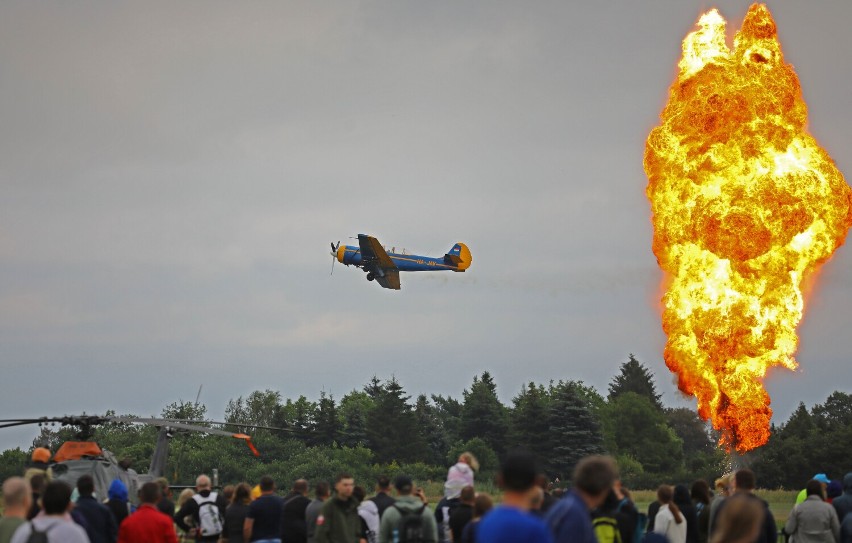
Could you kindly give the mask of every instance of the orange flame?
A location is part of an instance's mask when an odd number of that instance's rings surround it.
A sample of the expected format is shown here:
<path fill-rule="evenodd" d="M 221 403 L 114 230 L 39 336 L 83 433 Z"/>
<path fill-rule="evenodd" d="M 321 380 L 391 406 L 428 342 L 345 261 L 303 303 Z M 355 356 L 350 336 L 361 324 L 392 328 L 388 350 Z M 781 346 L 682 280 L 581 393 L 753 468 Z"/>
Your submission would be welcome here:
<path fill-rule="evenodd" d="M 795 330 L 803 315 L 802 282 L 841 245 L 852 222 L 852 192 L 829 156 L 805 130 L 807 111 L 793 67 L 784 63 L 774 21 L 765 5 L 751 6 L 730 50 L 725 41 L 725 21 L 715 9 L 700 17 L 697 30 L 685 37 L 678 76 L 670 90 L 669 101 L 661 115 L 661 125 L 653 129 L 647 140 L 644 167 L 649 180 L 646 192 L 652 206 L 653 250 L 667 277 L 667 291 L 663 298 L 663 328 L 668 337 L 664 355 L 667 366 L 678 375 L 679 389 L 697 397 L 699 414 L 723 432 L 720 445 L 743 453 L 767 442 L 771 411 L 762 380 L 770 366 L 797 367 L 794 355 L 798 342 Z"/>

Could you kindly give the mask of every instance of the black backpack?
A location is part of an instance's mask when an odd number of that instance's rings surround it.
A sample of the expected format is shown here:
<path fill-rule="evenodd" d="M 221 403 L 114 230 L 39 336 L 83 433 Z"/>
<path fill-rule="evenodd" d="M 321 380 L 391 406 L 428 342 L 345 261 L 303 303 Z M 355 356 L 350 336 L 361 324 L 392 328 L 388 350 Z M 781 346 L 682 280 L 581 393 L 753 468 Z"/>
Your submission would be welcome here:
<path fill-rule="evenodd" d="M 401 514 L 398 531 L 399 539 L 393 539 L 401 543 L 421 543 L 425 541 L 425 528 L 423 520 L 423 513 L 426 507 L 426 504 L 414 511 L 402 509 L 395 504 L 392 506 Z"/>
<path fill-rule="evenodd" d="M 38 530 L 32 522 L 30 522 L 31 533 L 27 540 L 27 543 L 49 543 L 48 535 L 47 535 L 50 530 L 58 524 L 56 523 L 52 524 L 43 531 Z"/>

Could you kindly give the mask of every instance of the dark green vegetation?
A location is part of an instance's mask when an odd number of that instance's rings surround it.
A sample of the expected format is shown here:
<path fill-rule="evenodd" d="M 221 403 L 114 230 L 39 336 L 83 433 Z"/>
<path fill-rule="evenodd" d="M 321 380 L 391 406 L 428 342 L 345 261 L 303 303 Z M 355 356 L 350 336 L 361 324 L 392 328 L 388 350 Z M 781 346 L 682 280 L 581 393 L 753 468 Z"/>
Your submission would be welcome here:
<path fill-rule="evenodd" d="M 377 475 L 405 472 L 420 481 L 443 481 L 448 466 L 466 449 L 474 453 L 482 465 L 477 481 L 490 482 L 501 455 L 513 447 L 524 446 L 536 453 L 550 476 L 567 482 L 576 461 L 587 454 L 608 453 L 617 457 L 625 483 L 635 488 L 654 488 L 662 482 L 689 482 L 697 478 L 713 479 L 728 469 L 729 458 L 715 446 L 715 436 L 690 408 L 665 408 L 648 369 L 631 355 L 610 383 L 607 397 L 579 381 L 564 381 L 524 385 L 508 406 L 499 401 L 494 381 L 487 371 L 475 377 L 460 399 L 435 395 L 412 398 L 394 377 L 384 381 L 374 377 L 360 390 L 354 390 L 338 400 L 322 392 L 315 403 L 304 396 L 287 400 L 271 389 L 230 400 L 225 413 L 225 421 L 242 424 L 263 455 L 257 460 L 240 441 L 214 436 L 181 433 L 173 439 L 167 475 L 180 484 L 191 484 L 196 474 L 218 468 L 221 482 L 256 481 L 267 472 L 279 481 L 331 479 L 339 470 L 353 473 L 360 484 L 371 485 Z M 799 488 L 816 472 L 826 472 L 835 479 L 852 469 L 844 452 L 852 449 L 852 395 L 835 391 L 825 402 L 808 411 L 802 404 L 786 423 L 773 428 L 770 442 L 744 459 L 756 470 L 761 487 Z M 95 439 L 103 447 L 132 460 L 141 471 L 147 468 L 156 440 L 156 428 L 126 424 L 110 424 L 96 428 Z M 210 420 L 205 406 L 179 401 L 166 407 L 160 415 L 165 418 Z M 0 479 L 21 472 L 29 453 L 16 448 L 0 453 Z M 60 443 L 74 436 L 74 428 L 43 428 L 35 443 L 55 450 Z M 267 430 L 259 426 L 287 428 L 287 432 Z"/>

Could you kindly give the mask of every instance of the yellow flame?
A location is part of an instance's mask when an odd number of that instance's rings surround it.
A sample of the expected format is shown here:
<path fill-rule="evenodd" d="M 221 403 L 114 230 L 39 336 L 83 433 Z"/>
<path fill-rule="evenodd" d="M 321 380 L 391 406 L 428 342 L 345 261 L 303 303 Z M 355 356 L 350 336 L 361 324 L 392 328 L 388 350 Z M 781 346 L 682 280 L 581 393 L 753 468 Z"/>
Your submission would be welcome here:
<path fill-rule="evenodd" d="M 651 204 L 654 230 L 653 249 L 669 285 L 663 299 L 663 328 L 668 337 L 664 355 L 668 367 L 678 375 L 679 389 L 697 397 L 699 413 L 723 433 L 721 445 L 744 452 L 767 442 L 771 411 L 762 380 L 770 366 L 796 369 L 795 353 L 798 342 L 795 330 L 803 315 L 802 282 L 841 245 L 852 222 L 852 192 L 826 152 L 805 129 L 807 111 L 795 71 L 784 61 L 774 22 L 765 5 L 751 6 L 730 50 L 725 41 L 725 21 L 715 9 L 701 16 L 698 30 L 686 35 L 677 77 L 658 126 L 648 135 L 644 165 L 649 181 L 646 192 Z"/>

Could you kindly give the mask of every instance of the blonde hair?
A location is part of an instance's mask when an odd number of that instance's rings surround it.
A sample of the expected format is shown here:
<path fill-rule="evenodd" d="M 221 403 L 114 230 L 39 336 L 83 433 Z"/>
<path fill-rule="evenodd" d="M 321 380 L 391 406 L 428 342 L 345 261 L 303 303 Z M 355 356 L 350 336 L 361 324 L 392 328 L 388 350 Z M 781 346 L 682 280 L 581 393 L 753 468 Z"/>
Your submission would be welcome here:
<path fill-rule="evenodd" d="M 478 461 L 474 455 L 470 451 L 465 451 L 460 455 L 459 460 L 469 465 L 474 471 L 478 471 L 480 466 Z"/>
<path fill-rule="evenodd" d="M 182 507 L 189 499 L 191 499 L 195 492 L 192 488 L 186 488 L 180 493 L 177 501 L 177 505 L 178 509 Z"/>
<path fill-rule="evenodd" d="M 734 472 L 730 472 L 721 476 L 714 481 L 714 487 L 717 492 L 728 493 L 728 488 L 735 475 Z"/>

